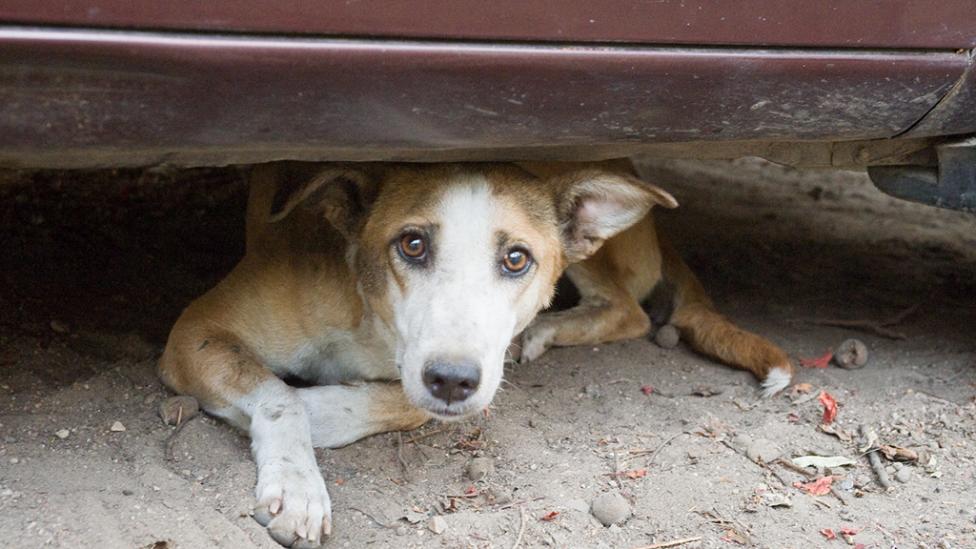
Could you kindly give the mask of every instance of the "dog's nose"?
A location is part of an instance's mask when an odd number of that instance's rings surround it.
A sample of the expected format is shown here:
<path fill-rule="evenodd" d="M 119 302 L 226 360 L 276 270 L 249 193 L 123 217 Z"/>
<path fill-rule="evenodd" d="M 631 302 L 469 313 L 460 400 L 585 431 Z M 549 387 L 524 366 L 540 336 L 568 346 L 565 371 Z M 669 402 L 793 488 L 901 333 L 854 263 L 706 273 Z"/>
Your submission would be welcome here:
<path fill-rule="evenodd" d="M 477 390 L 480 382 L 480 369 L 475 363 L 466 362 L 430 361 L 425 367 L 423 374 L 424 384 L 433 396 L 449 404 L 466 400 Z"/>

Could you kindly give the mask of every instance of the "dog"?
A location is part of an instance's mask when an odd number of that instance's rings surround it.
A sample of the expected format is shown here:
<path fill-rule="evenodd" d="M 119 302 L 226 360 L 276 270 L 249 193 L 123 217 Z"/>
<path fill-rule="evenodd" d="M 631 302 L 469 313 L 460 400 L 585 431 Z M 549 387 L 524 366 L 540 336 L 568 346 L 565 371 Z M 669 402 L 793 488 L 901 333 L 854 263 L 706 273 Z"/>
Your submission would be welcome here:
<path fill-rule="evenodd" d="M 451 421 L 487 408 L 499 386 L 509 343 L 521 334 L 521 362 L 531 361 L 553 346 L 593 344 L 646 335 L 653 323 L 640 304 L 646 301 L 666 302 L 654 322 L 671 322 L 693 348 L 729 364 L 753 371 L 769 395 L 788 385 L 792 370 L 786 353 L 764 339 L 740 329 L 715 312 L 699 282 L 675 252 L 657 236 L 649 211 L 655 205 L 674 209 L 678 202 L 663 189 L 640 180 L 627 161 L 584 164 L 340 164 L 274 163 L 253 167 L 247 208 L 245 257 L 221 283 L 188 306 L 174 325 L 159 364 L 160 378 L 174 391 L 196 397 L 206 411 L 249 433 L 257 469 L 255 517 L 282 546 L 316 547 L 330 534 L 333 524 L 329 497 L 312 448 L 339 447 L 375 433 L 414 429 L 432 418 Z M 539 314 L 553 299 L 557 281 L 564 273 L 579 288 L 581 302 L 569 310 Z M 312 386 L 297 388 L 283 379 L 297 378 Z"/>

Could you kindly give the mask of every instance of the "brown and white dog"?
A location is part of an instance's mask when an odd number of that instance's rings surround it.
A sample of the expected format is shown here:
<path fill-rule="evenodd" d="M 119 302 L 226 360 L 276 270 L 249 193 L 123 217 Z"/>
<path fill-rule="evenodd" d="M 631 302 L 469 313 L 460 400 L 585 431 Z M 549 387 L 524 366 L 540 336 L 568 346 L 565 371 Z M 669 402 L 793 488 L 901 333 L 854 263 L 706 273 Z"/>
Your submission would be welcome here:
<path fill-rule="evenodd" d="M 595 164 L 375 164 L 321 165 L 282 163 L 254 167 L 247 213 L 246 256 L 224 281 L 186 309 L 173 328 L 160 365 L 161 378 L 175 391 L 197 397 L 205 410 L 249 432 L 257 470 L 255 518 L 284 546 L 316 546 L 331 532 L 330 499 L 312 447 L 338 447 L 375 433 L 416 428 L 430 418 L 455 419 L 488 407 L 501 381 L 506 350 L 514 336 L 522 333 L 522 362 L 534 359 L 551 346 L 590 344 L 643 336 L 652 325 L 640 302 L 664 297 L 666 311 L 656 322 L 672 322 L 692 347 L 731 365 L 753 371 L 769 395 L 787 386 L 792 369 L 786 354 L 768 341 L 738 328 L 715 312 L 699 283 L 679 257 L 657 237 L 649 211 L 653 205 L 676 208 L 676 200 L 664 190 L 639 180 L 627 161 Z M 536 316 L 552 299 L 557 281 L 564 272 L 581 292 L 580 304 L 568 310 Z M 314 386 L 295 389 L 281 378 L 297 377 Z"/>

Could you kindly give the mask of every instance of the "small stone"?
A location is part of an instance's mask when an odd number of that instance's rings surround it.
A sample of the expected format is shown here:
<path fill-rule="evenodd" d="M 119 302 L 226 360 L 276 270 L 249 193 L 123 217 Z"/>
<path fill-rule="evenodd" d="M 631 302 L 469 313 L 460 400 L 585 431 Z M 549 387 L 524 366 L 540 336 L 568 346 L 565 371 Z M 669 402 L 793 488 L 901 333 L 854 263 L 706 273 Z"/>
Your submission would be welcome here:
<path fill-rule="evenodd" d="M 903 483 L 907 483 L 911 480 L 912 476 L 912 472 L 910 468 L 905 467 L 897 471 L 895 475 L 895 479 L 899 482 Z"/>
<path fill-rule="evenodd" d="M 20 461 L 20 459 L 16 457 L 13 457 L 9 458 L 9 463 L 14 464 L 18 464 Z"/>
<path fill-rule="evenodd" d="M 843 478 L 838 484 L 838 488 L 843 491 L 848 492 L 852 491 L 855 487 L 855 483 L 853 479 L 849 478 Z"/>
<path fill-rule="evenodd" d="M 199 403 L 193 396 L 174 396 L 163 401 L 159 406 L 158 413 L 163 422 L 168 425 L 174 425 L 185 422 L 199 413 Z"/>
<path fill-rule="evenodd" d="M 609 526 L 615 524 L 619 524 L 627 520 L 631 514 L 630 504 L 623 496 L 616 492 L 602 494 L 592 501 L 590 510 L 591 514 L 605 526 Z"/>
<path fill-rule="evenodd" d="M 122 432 L 126 431 L 126 429 L 124 425 L 119 421 L 114 421 L 110 428 L 111 433 L 112 432 Z"/>
<path fill-rule="evenodd" d="M 409 531 L 407 527 L 405 526 L 400 526 L 396 528 L 396 535 L 401 537 L 404 536 L 408 535 Z"/>
<path fill-rule="evenodd" d="M 745 452 L 747 457 L 754 462 L 768 464 L 776 460 L 783 453 L 776 444 L 766 439 L 757 439 L 750 445 L 746 447 Z"/>
<path fill-rule="evenodd" d="M 14 493 L 12 489 L 6 488 L 1 491 L 0 492 L 0 497 L 9 497 L 13 496 Z"/>
<path fill-rule="evenodd" d="M 834 353 L 833 360 L 839 367 L 847 369 L 860 369 L 867 363 L 869 355 L 866 345 L 858 339 L 849 339 L 842 342 L 838 347 Z"/>
<path fill-rule="evenodd" d="M 600 397 L 602 393 L 598 384 L 589 384 L 584 387 L 584 394 L 592 398 L 596 399 Z"/>
<path fill-rule="evenodd" d="M 792 507 L 791 499 L 783 494 L 771 492 L 764 492 L 762 496 L 764 503 L 769 507 L 774 508 L 781 507 L 788 508 Z"/>
<path fill-rule="evenodd" d="M 446 520 L 440 516 L 434 516 L 428 521 L 427 526 L 428 529 L 435 534 L 439 535 L 446 531 L 448 527 Z"/>
<path fill-rule="evenodd" d="M 466 471 L 468 478 L 474 481 L 479 481 L 485 478 L 494 471 L 494 464 L 492 459 L 487 457 L 476 457 L 471 460 L 468 465 Z"/>
<path fill-rule="evenodd" d="M 124 496 L 130 496 L 134 494 L 134 493 L 132 490 L 128 489 L 124 489 L 123 488 L 122 493 Z"/>
<path fill-rule="evenodd" d="M 656 331 L 654 338 L 655 343 L 662 348 L 667 349 L 672 349 L 677 346 L 680 340 L 680 335 L 676 327 L 670 324 L 665 324 Z"/>
<path fill-rule="evenodd" d="M 61 429 L 57 431 L 56 430 L 55 435 L 60 439 L 66 439 L 70 435 L 70 431 L 67 429 Z"/>
<path fill-rule="evenodd" d="M 61 334 L 67 334 L 70 330 L 69 326 L 65 323 L 61 321 L 57 320 L 50 320 L 50 328 L 55 332 Z"/>

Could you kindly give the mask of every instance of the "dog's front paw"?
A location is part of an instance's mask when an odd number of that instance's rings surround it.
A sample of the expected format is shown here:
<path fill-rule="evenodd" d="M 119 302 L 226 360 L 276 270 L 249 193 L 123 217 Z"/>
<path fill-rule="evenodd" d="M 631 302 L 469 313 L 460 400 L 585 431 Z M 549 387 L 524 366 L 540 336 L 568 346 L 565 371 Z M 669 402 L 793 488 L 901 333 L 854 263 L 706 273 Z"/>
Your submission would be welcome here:
<path fill-rule="evenodd" d="M 331 502 L 323 479 L 314 462 L 303 466 L 288 462 L 289 457 L 269 463 L 260 469 L 256 493 L 257 501 L 254 511 L 254 517 L 261 525 L 266 526 L 272 538 L 283 546 L 297 548 L 318 547 L 331 532 Z"/>
<path fill-rule="evenodd" d="M 552 340 L 555 334 L 555 329 L 551 326 L 544 323 L 534 323 L 523 331 L 521 342 L 521 354 L 519 358 L 519 363 L 524 364 L 532 361 L 543 355 L 551 345 Z"/>

